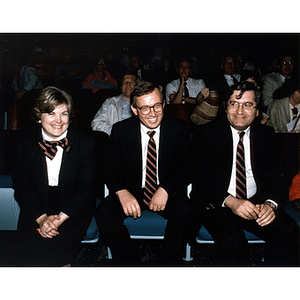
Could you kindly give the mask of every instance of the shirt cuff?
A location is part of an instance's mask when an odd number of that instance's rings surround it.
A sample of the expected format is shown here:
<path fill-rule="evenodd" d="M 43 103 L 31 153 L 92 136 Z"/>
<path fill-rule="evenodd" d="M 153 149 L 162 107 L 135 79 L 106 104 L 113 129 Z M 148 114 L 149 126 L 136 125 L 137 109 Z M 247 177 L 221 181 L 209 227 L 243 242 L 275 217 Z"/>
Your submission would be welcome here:
<path fill-rule="evenodd" d="M 226 200 L 231 196 L 233 195 L 229 194 L 225 199 L 222 204 L 221 207 L 226 207 L 225 204 Z"/>
<path fill-rule="evenodd" d="M 273 203 L 276 207 L 277 210 L 278 206 L 278 205 L 274 200 L 268 199 L 264 202 L 269 202 Z"/>

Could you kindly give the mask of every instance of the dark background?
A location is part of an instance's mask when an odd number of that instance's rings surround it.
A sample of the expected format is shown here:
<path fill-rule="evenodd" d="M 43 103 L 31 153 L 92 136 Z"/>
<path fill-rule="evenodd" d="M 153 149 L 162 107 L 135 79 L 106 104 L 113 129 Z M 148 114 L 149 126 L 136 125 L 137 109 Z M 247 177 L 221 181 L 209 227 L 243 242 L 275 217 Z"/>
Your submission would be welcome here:
<path fill-rule="evenodd" d="M 196 57 L 199 68 L 195 72 L 194 77 L 205 77 L 206 73 L 213 72 L 219 65 L 219 59 L 225 53 L 239 53 L 259 67 L 264 71 L 265 66 L 271 58 L 279 55 L 282 51 L 287 52 L 291 52 L 297 59 L 299 50 L 299 33 L 151 33 L 47 33 L 2 33 L 0 35 L 1 63 L 1 75 L 8 76 L 11 71 L 11 67 L 14 62 L 30 56 L 34 47 L 40 47 L 43 49 L 45 58 L 49 63 L 57 64 L 66 51 L 71 51 L 76 61 L 86 68 L 86 72 L 89 72 L 96 56 L 105 55 L 116 61 L 125 54 L 135 53 L 139 53 L 145 62 L 151 59 L 158 52 L 163 51 L 167 56 L 173 60 L 183 56 Z"/>

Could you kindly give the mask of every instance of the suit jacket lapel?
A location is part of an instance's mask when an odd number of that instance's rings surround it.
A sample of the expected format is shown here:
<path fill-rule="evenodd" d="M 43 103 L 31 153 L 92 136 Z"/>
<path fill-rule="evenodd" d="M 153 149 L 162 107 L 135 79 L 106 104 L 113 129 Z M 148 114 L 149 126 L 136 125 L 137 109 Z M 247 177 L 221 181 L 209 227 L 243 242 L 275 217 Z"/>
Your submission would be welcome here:
<path fill-rule="evenodd" d="M 139 119 L 135 117 L 133 117 L 133 125 L 128 133 L 129 154 L 128 155 L 130 156 L 128 161 L 132 162 L 133 173 L 134 172 L 138 178 L 139 186 L 141 186 L 142 180 L 142 152 L 140 124 Z"/>
<path fill-rule="evenodd" d="M 254 180 L 257 176 L 256 172 L 259 168 L 260 163 L 261 159 L 260 160 L 261 153 L 265 152 L 264 151 L 261 147 L 264 143 L 260 140 L 264 138 L 264 136 L 261 136 L 259 131 L 254 122 L 251 126 L 250 133 L 250 147 L 251 163 Z"/>
<path fill-rule="evenodd" d="M 41 133 L 38 129 L 33 135 L 31 140 L 32 142 L 31 149 L 32 149 L 30 158 L 30 162 L 32 171 L 33 181 L 37 184 L 34 184 L 40 191 L 41 194 L 45 196 L 42 197 L 47 201 L 44 202 L 47 202 L 48 196 L 48 189 L 47 191 L 48 183 L 48 179 L 46 161 L 43 151 L 40 146 L 39 146 L 37 141 L 42 141 L 42 138 Z"/>
<path fill-rule="evenodd" d="M 59 176 L 59 187 L 61 190 L 64 186 L 70 173 L 72 174 L 72 171 L 74 160 L 78 156 L 76 155 L 77 149 L 75 146 L 76 142 L 76 136 L 72 129 L 69 129 L 68 132 L 67 136 L 69 144 L 71 147 L 70 151 L 67 154 L 64 150 L 63 152 L 62 161 Z"/>
<path fill-rule="evenodd" d="M 228 185 L 231 177 L 231 173 L 233 161 L 233 140 L 231 128 L 228 122 L 226 127 L 225 125 L 224 127 L 224 131 L 220 130 L 219 132 L 219 136 L 215 140 L 218 145 L 219 148 L 220 146 L 220 153 L 224 153 L 221 156 L 224 161 L 224 170 L 228 170 L 228 174 L 227 178 L 229 178 L 228 183 Z"/>

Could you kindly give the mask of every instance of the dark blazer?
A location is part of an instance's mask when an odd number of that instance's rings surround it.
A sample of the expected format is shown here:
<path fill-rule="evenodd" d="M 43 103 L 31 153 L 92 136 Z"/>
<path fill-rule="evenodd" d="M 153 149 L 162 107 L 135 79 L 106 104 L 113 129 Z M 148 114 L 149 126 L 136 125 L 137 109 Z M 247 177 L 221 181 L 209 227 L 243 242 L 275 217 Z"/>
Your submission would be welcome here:
<path fill-rule="evenodd" d="M 135 116 L 115 124 L 112 130 L 109 148 L 106 157 L 106 182 L 112 195 L 117 191 L 123 189 L 128 189 L 136 198 L 140 194 L 142 183 L 142 152 L 141 143 L 140 120 Z M 185 124 L 182 120 L 164 116 L 161 124 L 158 169 L 159 174 L 160 186 L 164 188 L 170 196 L 175 193 L 186 188 L 188 181 L 189 145 L 190 141 Z"/>
<path fill-rule="evenodd" d="M 63 153 L 62 162 L 59 177 L 58 193 L 63 202 L 61 210 L 72 218 L 81 215 L 90 215 L 93 211 L 95 203 L 94 191 L 95 189 L 95 141 L 91 138 L 69 128 L 67 136 L 71 150 Z M 14 166 L 13 182 L 14 182 L 15 197 L 21 208 L 21 213 L 26 213 L 27 217 L 35 219 L 47 211 L 48 203 L 48 183 L 45 154 L 37 142 L 42 140 L 41 132 L 41 128 L 34 128 L 22 133 L 17 142 Z"/>
<path fill-rule="evenodd" d="M 219 122 L 204 125 L 199 132 L 193 143 L 192 158 L 193 165 L 192 170 L 192 199 L 201 202 L 203 207 L 213 208 L 220 207 L 223 202 L 228 195 L 227 191 L 229 186 L 231 176 L 233 157 L 233 144 L 232 135 L 229 123 L 226 119 Z M 250 137 L 251 157 L 252 169 L 257 187 L 257 194 L 249 200 L 255 204 L 262 203 L 268 199 L 272 199 L 280 205 L 284 202 L 283 179 L 283 175 L 281 169 L 279 155 L 277 152 L 278 146 L 276 146 L 276 135 L 272 129 L 255 121 L 251 126 Z"/>

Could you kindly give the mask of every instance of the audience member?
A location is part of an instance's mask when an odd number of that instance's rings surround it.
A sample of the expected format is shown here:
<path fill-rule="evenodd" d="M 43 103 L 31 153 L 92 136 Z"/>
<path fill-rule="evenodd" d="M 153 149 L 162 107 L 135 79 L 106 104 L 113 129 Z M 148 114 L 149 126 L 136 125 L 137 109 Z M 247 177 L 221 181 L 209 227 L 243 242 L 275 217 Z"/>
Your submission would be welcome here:
<path fill-rule="evenodd" d="M 266 124 L 274 128 L 275 132 L 280 133 L 286 132 L 299 133 L 300 131 L 300 122 L 298 122 L 299 118 L 300 110 L 299 112 L 300 106 L 300 88 L 298 84 L 292 88 L 290 90 L 288 97 L 281 99 L 277 99 L 271 102 L 268 107 L 267 114 L 269 118 Z M 290 123 L 291 121 L 295 121 L 291 124 Z M 287 126 L 288 123 L 289 125 L 289 129 Z"/>
<path fill-rule="evenodd" d="M 130 71 L 136 73 L 138 78 L 138 81 L 147 81 L 151 80 L 150 75 L 150 70 L 145 70 L 143 66 L 143 62 L 139 55 L 137 54 L 132 54 L 130 57 Z"/>
<path fill-rule="evenodd" d="M 278 55 L 274 55 L 274 54 L 270 52 L 265 60 L 265 63 L 261 65 L 261 67 L 262 77 L 273 72 L 278 72 Z"/>
<path fill-rule="evenodd" d="M 133 246 L 128 232 L 122 221 L 129 216 L 135 219 L 140 217 L 145 209 L 158 213 L 168 220 L 164 238 L 163 264 L 170 265 L 180 263 L 183 256 L 185 224 L 189 208 L 186 188 L 188 183 L 189 147 L 189 137 L 184 123 L 180 120 L 165 116 L 163 110 L 165 105 L 163 99 L 162 88 L 151 83 L 142 81 L 135 86 L 131 94 L 131 106 L 134 116 L 126 120 L 114 124 L 111 135 L 109 147 L 106 158 L 106 180 L 109 191 L 109 195 L 98 207 L 96 215 L 97 224 L 106 244 L 111 248 L 113 259 L 120 264 L 134 264 Z M 147 155 L 148 142 L 151 149 Z M 152 155 L 151 159 L 148 154 Z"/>
<path fill-rule="evenodd" d="M 43 85 L 35 69 L 34 68 L 27 65 L 23 65 L 17 62 L 15 65 L 15 75 L 12 82 L 12 87 L 14 91 L 15 92 L 14 97 L 16 101 L 20 100 L 27 92 L 34 90 L 42 89 Z"/>
<path fill-rule="evenodd" d="M 75 62 L 74 57 L 74 55 L 69 51 L 65 51 L 67 52 L 63 55 L 62 60 L 55 68 L 55 84 L 62 88 L 64 88 L 70 90 L 76 89 L 81 86 L 79 85 L 81 84 L 80 80 L 80 76 L 81 68 L 79 64 Z"/>
<path fill-rule="evenodd" d="M 42 48 L 40 47 L 35 47 L 33 50 L 33 57 L 32 59 L 33 61 L 31 65 L 36 71 L 39 77 L 42 82 L 43 86 L 47 86 L 53 84 L 54 77 L 54 73 L 53 66 L 50 64 L 46 62 L 45 54 Z"/>
<path fill-rule="evenodd" d="M 15 65 L 15 74 L 13 79 L 11 85 L 13 92 L 12 98 L 9 105 L 8 114 L 8 129 L 13 130 L 20 130 L 23 126 L 23 128 L 29 126 L 32 121 L 30 112 L 32 108 L 36 94 L 40 90 L 44 87 L 35 69 L 27 64 L 23 64 L 18 61 Z"/>
<path fill-rule="evenodd" d="M 179 61 L 178 66 L 176 70 L 179 78 L 170 82 L 166 86 L 166 100 L 167 104 L 176 104 L 187 103 L 196 104 L 196 96 L 200 93 L 202 89 L 206 88 L 205 82 L 201 79 L 196 79 L 189 77 L 192 73 L 191 62 L 187 59 L 183 59 Z"/>
<path fill-rule="evenodd" d="M 128 118 L 132 116 L 132 113 L 130 103 L 130 95 L 134 86 L 137 84 L 138 80 L 137 76 L 133 73 L 126 73 L 123 77 L 121 87 L 121 94 L 107 99 L 101 106 L 94 118 L 91 125 L 93 131 L 101 131 L 111 135 L 112 125 L 120 121 Z"/>
<path fill-rule="evenodd" d="M 117 87 L 117 82 L 110 74 L 106 69 L 105 61 L 104 58 L 100 58 L 97 64 L 97 66 L 93 73 L 88 75 L 85 80 L 82 84 L 82 88 L 91 90 L 94 93 L 102 89 L 116 89 Z"/>
<path fill-rule="evenodd" d="M 240 74 L 244 71 L 251 71 L 251 72 L 255 71 L 256 67 L 255 66 L 249 58 L 247 58 L 246 53 L 242 54 L 242 53 L 235 55 L 235 72 L 236 74 Z"/>
<path fill-rule="evenodd" d="M 215 241 L 217 265 L 245 266 L 249 264 L 249 249 L 244 229 L 263 239 L 266 243 L 265 251 L 265 264 L 271 266 L 285 266 L 298 265 L 298 228 L 297 223 L 283 211 L 286 193 L 282 190 L 282 173 L 280 165 L 276 136 L 271 128 L 261 124 L 256 120 L 259 113 L 257 108 L 258 92 L 254 84 L 247 82 L 242 82 L 231 87 L 228 99 L 225 119 L 203 126 L 195 139 L 192 154 L 193 168 L 191 176 L 193 186 L 191 198 L 195 207 L 191 210 L 199 216 Z M 205 171 L 199 171 L 199 167 Z"/>
<path fill-rule="evenodd" d="M 21 133 L 17 144 L 14 165 L 14 174 L 13 179 L 14 183 L 15 197 L 20 206 L 20 212 L 18 225 L 17 254 L 18 264 L 29 266 L 64 266 L 71 263 L 78 253 L 81 241 L 90 223 L 95 206 L 94 190 L 95 186 L 95 141 L 89 137 L 76 132 L 69 126 L 72 113 L 72 99 L 70 95 L 59 89 L 51 86 L 42 90 L 35 104 L 33 114 L 35 120 L 39 126 Z"/>
<path fill-rule="evenodd" d="M 287 85 L 292 78 L 294 67 L 294 63 L 292 55 L 282 55 L 278 60 L 278 72 L 273 72 L 266 75 L 262 78 L 262 92 L 263 106 L 266 108 L 272 101 L 276 99 L 280 99 L 287 96 L 279 92 L 281 87 L 282 88 L 284 83 Z M 273 96 L 277 91 L 278 95 Z"/>
<path fill-rule="evenodd" d="M 210 90 L 216 90 L 219 94 L 219 108 L 218 115 L 222 115 L 226 106 L 226 95 L 230 87 L 240 81 L 241 77 L 241 75 L 235 71 L 235 57 L 232 55 L 226 55 L 222 58 L 220 68 L 221 69 L 221 73 L 212 77 L 211 81 L 209 85 Z"/>

